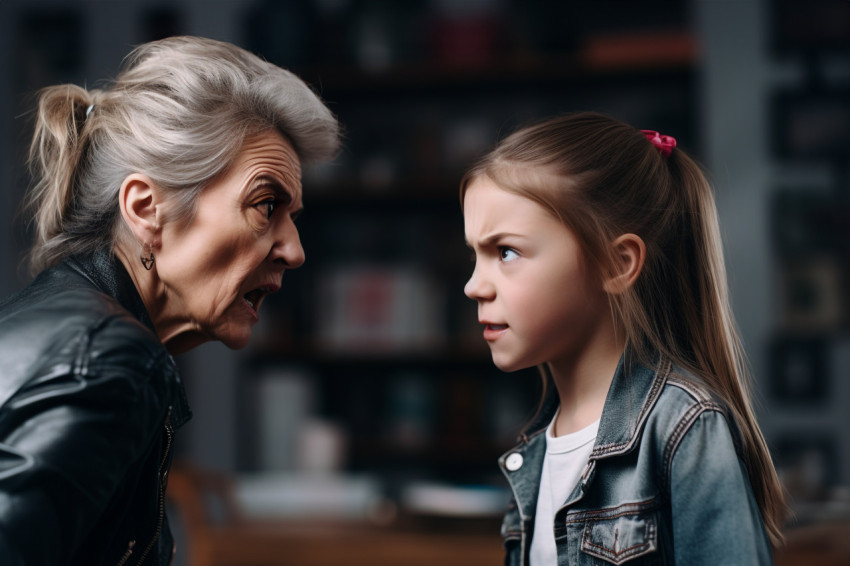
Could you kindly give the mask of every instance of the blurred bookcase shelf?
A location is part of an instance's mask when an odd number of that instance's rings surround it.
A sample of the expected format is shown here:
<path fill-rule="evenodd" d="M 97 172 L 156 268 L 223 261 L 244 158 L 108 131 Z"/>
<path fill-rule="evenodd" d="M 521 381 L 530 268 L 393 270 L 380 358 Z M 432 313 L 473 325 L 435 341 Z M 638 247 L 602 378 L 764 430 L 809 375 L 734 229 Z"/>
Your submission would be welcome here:
<path fill-rule="evenodd" d="M 269 429 L 292 431 L 318 420 L 330 425 L 342 453 L 331 459 L 349 472 L 377 474 L 390 486 L 421 479 L 501 484 L 495 459 L 510 447 L 536 408 L 541 383 L 535 368 L 508 375 L 494 367 L 477 321 L 476 305 L 462 293 L 473 266 L 464 239 L 458 187 L 463 171 L 507 132 L 521 124 L 563 112 L 591 109 L 608 112 L 636 124 L 676 132 L 682 146 L 693 146 L 695 52 L 689 39 L 679 39 L 689 47 L 680 55 L 621 66 L 615 61 L 589 63 L 588 55 L 577 54 L 512 60 L 470 68 L 424 63 L 401 64 L 376 72 L 342 66 L 323 65 L 302 68 L 298 73 L 316 87 L 339 118 L 345 130 L 342 154 L 333 164 L 304 171 L 304 212 L 299 228 L 307 256 L 306 265 L 284 277 L 284 292 L 271 298 L 246 359 L 240 394 L 241 419 L 240 464 L 244 470 L 303 465 L 297 461 L 299 434 L 275 441 Z M 294 460 L 271 457 L 266 452 L 289 444 Z M 285 423 L 265 413 L 289 414 L 297 424 Z"/>
<path fill-rule="evenodd" d="M 680 51 L 630 56 L 626 48 L 621 55 L 594 50 L 574 55 L 539 57 L 520 57 L 474 66 L 433 63 L 407 64 L 369 71 L 345 66 L 306 67 L 297 70 L 299 75 L 332 101 L 332 96 L 343 92 L 348 96 L 367 94 L 394 95 L 411 91 L 457 90 L 477 90 L 494 87 L 514 89 L 526 88 L 530 85 L 548 86 L 589 81 L 620 81 L 630 76 L 644 79 L 692 71 L 697 61 L 697 54 L 692 39 L 688 36 L 680 41 L 686 46 Z"/>
<path fill-rule="evenodd" d="M 562 113 L 589 110 L 607 112 L 639 127 L 674 132 L 681 146 L 698 154 L 694 134 L 699 50 L 682 8 L 654 10 L 622 5 L 602 19 L 586 17 L 586 28 L 570 30 L 583 6 L 513 3 L 502 14 L 478 13 L 427 3 L 366 2 L 334 10 L 262 2 L 246 27 L 254 51 L 298 73 L 322 96 L 343 126 L 343 149 L 334 163 L 306 168 L 300 233 L 307 259 L 304 266 L 285 275 L 282 292 L 269 298 L 244 363 L 245 378 L 240 380 L 240 466 L 244 471 L 304 466 L 299 448 L 321 428 L 338 452 L 328 460 L 345 471 L 378 474 L 388 486 L 425 479 L 453 482 L 488 482 L 504 486 L 495 459 L 511 446 L 536 409 L 541 386 L 535 367 L 509 375 L 495 368 L 481 333 L 476 305 L 462 293 L 473 266 L 465 242 L 458 187 L 464 171 L 500 139 L 519 126 Z M 313 33 L 305 33 L 298 20 L 310 23 Z"/>
<path fill-rule="evenodd" d="M 776 466 L 796 513 L 793 521 L 800 525 L 850 517 L 850 437 L 847 433 L 847 401 L 850 397 L 848 374 L 850 355 L 850 231 L 847 220 L 850 215 L 850 31 L 850 6 L 825 0 L 814 0 L 804 6 L 792 0 L 777 0 L 770 5 L 770 43 L 772 59 L 799 71 L 795 81 L 778 82 L 768 93 L 769 125 L 767 139 L 775 165 L 789 171 L 803 171 L 795 175 L 777 175 L 770 188 L 769 216 L 775 303 L 775 314 L 767 347 L 768 375 L 766 395 L 771 407 L 771 445 Z"/>

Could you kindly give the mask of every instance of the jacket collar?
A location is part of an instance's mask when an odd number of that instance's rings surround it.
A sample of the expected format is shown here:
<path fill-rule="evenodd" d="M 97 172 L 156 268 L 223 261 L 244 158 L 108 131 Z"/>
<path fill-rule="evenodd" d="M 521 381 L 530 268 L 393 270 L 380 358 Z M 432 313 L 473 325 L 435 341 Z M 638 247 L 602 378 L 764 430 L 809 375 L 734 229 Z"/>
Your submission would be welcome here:
<path fill-rule="evenodd" d="M 664 360 L 656 360 L 652 367 L 648 367 L 635 360 L 627 352 L 621 358 L 605 402 L 595 445 L 590 457 L 596 459 L 628 452 L 636 445 L 645 422 L 663 388 L 671 369 L 671 362 Z"/>
<path fill-rule="evenodd" d="M 82 254 L 67 258 L 64 262 L 67 266 L 91 282 L 97 289 L 113 298 L 135 318 L 155 334 L 155 328 L 147 310 L 127 270 L 114 254 L 107 250 L 99 250 L 89 254 Z M 176 387 L 174 402 L 171 413 L 171 423 L 174 428 L 180 427 L 191 418 L 191 411 L 183 383 L 173 357 L 167 353 L 167 358 Z"/>
<path fill-rule="evenodd" d="M 98 250 L 91 254 L 84 254 L 76 255 L 65 260 L 66 264 L 75 271 L 86 278 L 97 288 L 114 299 L 138 320 L 155 333 L 155 328 L 146 308 L 128 272 L 121 262 L 110 252 L 106 250 Z"/>
<path fill-rule="evenodd" d="M 671 368 L 670 361 L 653 359 L 652 367 L 641 364 L 627 350 L 620 359 L 605 401 L 595 444 L 590 457 L 596 459 L 629 451 L 637 442 L 643 425 L 662 390 Z M 523 442 L 544 431 L 556 413 L 559 403 L 557 390 L 551 382 L 538 415 L 522 436 Z"/>
<path fill-rule="evenodd" d="M 590 481 L 596 460 L 628 452 L 638 444 L 641 431 L 667 380 L 671 367 L 670 362 L 654 360 L 649 367 L 640 363 L 626 351 L 620 360 L 606 398 L 596 440 L 580 483 L 569 498 L 571 503 L 581 497 L 586 483 Z M 546 443 L 543 433 L 557 411 L 559 402 L 556 388 L 550 385 L 537 417 L 522 435 L 520 444 L 500 457 L 499 464 L 512 489 L 520 515 L 524 521 L 529 521 L 534 515 Z M 513 473 L 521 467 L 524 473 L 518 475 Z"/>

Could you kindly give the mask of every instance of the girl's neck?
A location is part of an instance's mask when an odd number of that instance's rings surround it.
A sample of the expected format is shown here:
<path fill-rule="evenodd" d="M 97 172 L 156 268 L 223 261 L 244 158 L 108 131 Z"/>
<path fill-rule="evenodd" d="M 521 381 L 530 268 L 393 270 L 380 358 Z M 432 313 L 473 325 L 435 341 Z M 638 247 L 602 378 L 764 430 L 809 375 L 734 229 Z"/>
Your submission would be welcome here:
<path fill-rule="evenodd" d="M 548 363 L 560 400 L 560 407 L 553 431 L 555 437 L 581 430 L 600 418 L 610 386 L 624 349 L 625 345 L 621 332 L 616 334 L 611 327 L 610 332 L 603 332 L 593 340 L 589 341 L 578 353 Z"/>

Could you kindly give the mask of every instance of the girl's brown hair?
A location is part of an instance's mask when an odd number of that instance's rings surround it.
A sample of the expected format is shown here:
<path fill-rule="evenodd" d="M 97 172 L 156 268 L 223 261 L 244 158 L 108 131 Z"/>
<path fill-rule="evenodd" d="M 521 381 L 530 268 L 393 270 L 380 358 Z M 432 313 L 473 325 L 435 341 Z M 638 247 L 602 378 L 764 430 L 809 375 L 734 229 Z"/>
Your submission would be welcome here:
<path fill-rule="evenodd" d="M 471 182 L 482 175 L 506 190 L 531 199 L 550 211 L 574 232 L 590 261 L 604 277 L 613 275 L 616 259 L 609 243 L 624 233 L 640 235 L 646 246 L 646 261 L 636 283 L 624 293 L 610 295 L 612 308 L 624 332 L 628 350 L 647 362 L 657 353 L 695 374 L 728 405 L 741 435 L 743 456 L 762 515 L 774 545 L 782 541 L 781 527 L 786 511 L 783 492 L 751 405 L 750 378 L 741 343 L 731 311 L 717 215 L 712 190 L 700 167 L 679 148 L 666 157 L 637 129 L 611 117 L 596 113 L 582 113 L 562 116 L 519 130 L 503 140 L 465 175 L 461 183 L 461 200 Z"/>

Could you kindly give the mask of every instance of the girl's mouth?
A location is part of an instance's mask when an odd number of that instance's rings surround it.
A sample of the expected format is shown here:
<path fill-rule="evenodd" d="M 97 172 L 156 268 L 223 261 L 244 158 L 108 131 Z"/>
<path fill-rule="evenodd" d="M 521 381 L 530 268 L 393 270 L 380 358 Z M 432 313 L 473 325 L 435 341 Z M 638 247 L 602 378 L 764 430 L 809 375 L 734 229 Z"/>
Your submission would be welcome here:
<path fill-rule="evenodd" d="M 488 341 L 492 341 L 498 338 L 507 331 L 508 325 L 506 324 L 490 324 L 486 324 L 484 329 L 483 334 L 484 339 Z"/>

